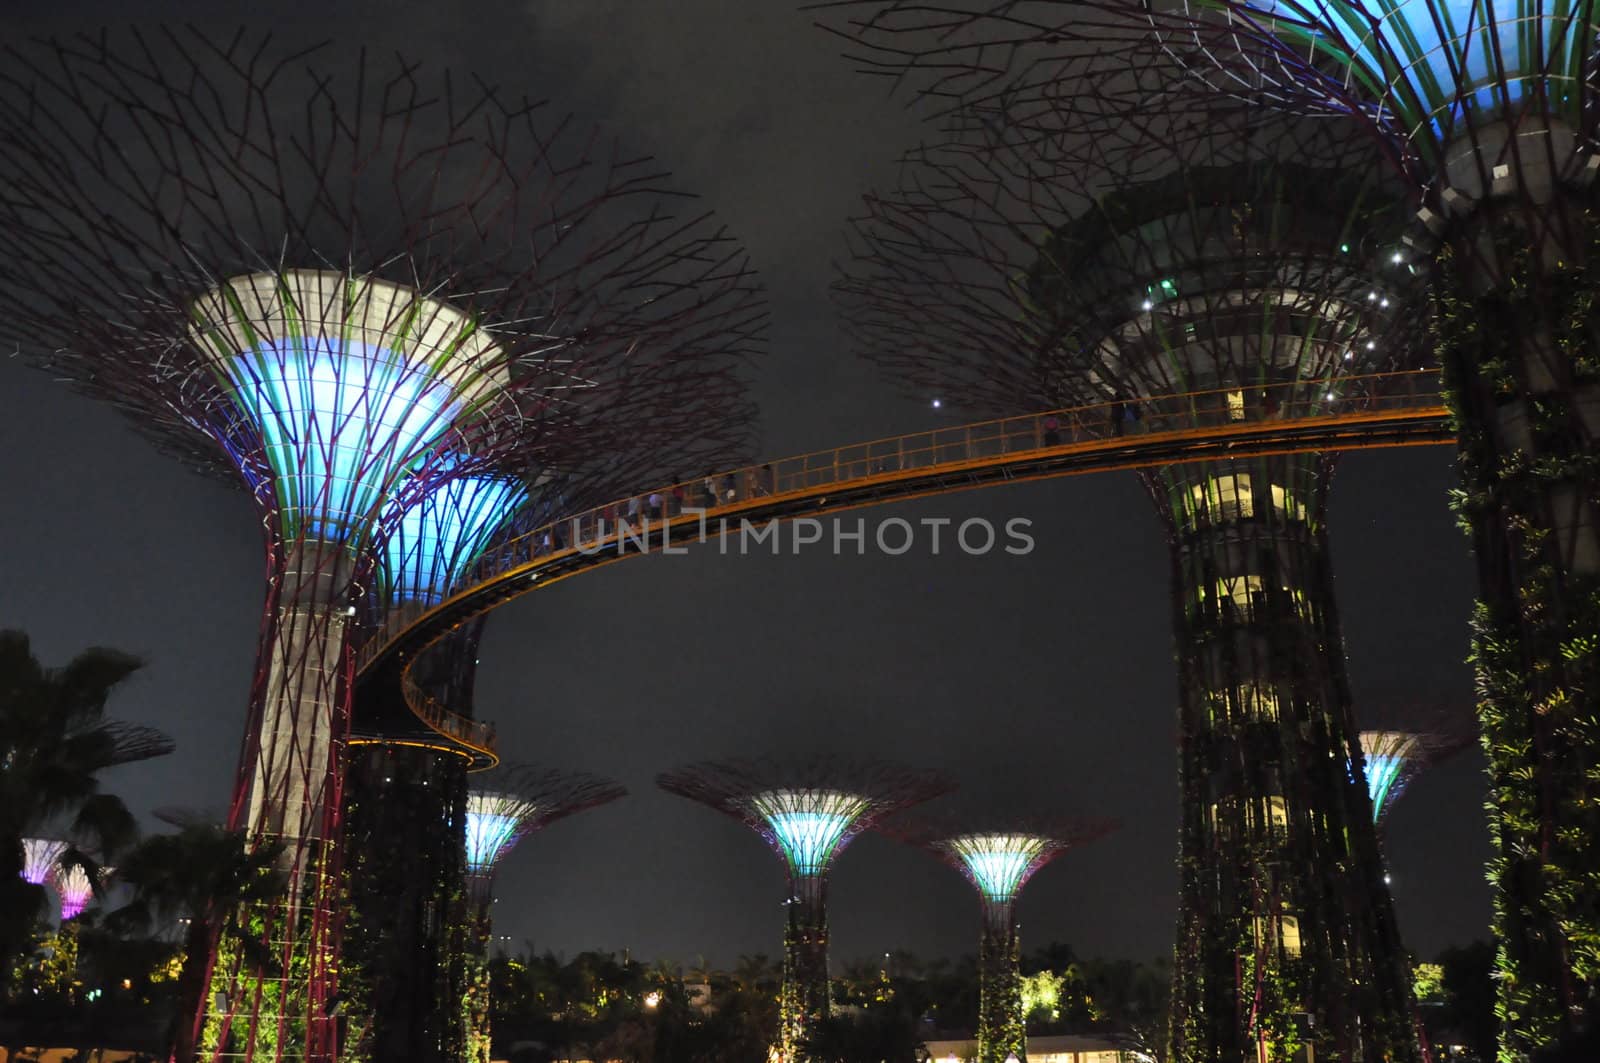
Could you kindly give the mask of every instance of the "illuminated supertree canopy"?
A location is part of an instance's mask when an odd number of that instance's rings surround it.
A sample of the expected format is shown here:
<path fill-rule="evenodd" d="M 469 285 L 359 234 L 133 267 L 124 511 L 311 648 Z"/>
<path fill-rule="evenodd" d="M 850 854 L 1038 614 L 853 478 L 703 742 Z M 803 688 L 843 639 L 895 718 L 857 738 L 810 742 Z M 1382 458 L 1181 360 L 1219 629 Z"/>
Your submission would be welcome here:
<path fill-rule="evenodd" d="M 24 856 L 23 879 L 34 885 L 44 885 L 51 877 L 60 863 L 61 858 L 69 847 L 65 841 L 29 838 L 23 840 Z"/>
<path fill-rule="evenodd" d="M 656 781 L 663 790 L 697 801 L 737 819 L 754 829 L 785 863 L 790 889 L 780 1010 L 780 1051 L 785 1060 L 797 1060 L 807 1027 L 829 1013 L 828 986 L 826 887 L 829 868 L 850 841 L 886 816 L 954 789 L 953 784 L 935 772 L 910 769 L 883 762 L 839 757 L 817 756 L 706 761 L 661 774 Z"/>
<path fill-rule="evenodd" d="M 466 824 L 466 847 L 468 866 L 476 878 L 491 879 L 501 860 L 520 840 L 557 820 L 624 796 L 626 789 L 610 780 L 585 773 L 525 764 L 505 765 L 475 778 L 468 800 Z"/>
<path fill-rule="evenodd" d="M 747 430 L 736 365 L 756 346 L 765 311 L 740 251 L 701 211 L 688 209 L 651 160 L 600 151 L 585 130 L 510 92 L 332 48 L 285 49 L 247 33 L 216 42 L 193 30 L 80 38 L 7 49 L 1 83 L 0 332 L 34 364 L 128 413 L 138 428 L 191 464 L 244 485 L 258 505 L 270 559 L 260 656 L 232 822 L 260 839 L 282 839 L 292 901 L 253 921 L 280 961 L 267 989 L 245 952 L 221 958 L 206 1005 L 225 1007 L 203 1023 L 209 1047 L 249 1058 L 333 1054 L 339 806 L 335 749 L 349 726 L 352 653 L 371 618 L 359 606 L 382 575 L 385 545 L 404 516 L 435 490 L 484 478 L 506 483 L 581 472 L 616 448 L 724 446 Z M 433 552 L 444 571 L 476 545 L 469 533 Z M 422 581 L 412 590 L 435 595 L 440 581 Z"/>
<path fill-rule="evenodd" d="M 925 848 L 965 876 L 978 892 L 984 910 L 979 948 L 979 1010 L 977 1034 L 979 1063 L 1002 1063 L 1009 1058 L 1023 1058 L 1026 1046 L 1020 962 L 1020 937 L 1014 906 L 1022 889 L 1036 872 L 1069 850 L 1091 842 L 1115 828 L 1111 821 L 1065 817 L 984 824 L 975 829 L 970 825 L 894 820 L 883 830 L 905 842 Z"/>
<path fill-rule="evenodd" d="M 86 908 L 94 893 L 94 886 L 90 875 L 83 865 L 74 862 L 62 864 L 59 860 L 52 872 L 50 881 L 58 896 L 60 918 L 63 923 L 74 919 Z"/>
<path fill-rule="evenodd" d="M 1363 721 L 1369 726 L 1359 734 L 1374 822 L 1381 827 L 1393 806 L 1419 774 L 1470 746 L 1477 736 L 1469 713 L 1404 703 L 1386 706 Z"/>
<path fill-rule="evenodd" d="M 945 141 L 908 156 L 894 191 L 870 197 L 855 232 L 858 254 L 838 284 L 848 326 L 862 353 L 916 392 L 999 416 L 1099 403 L 1101 414 L 1074 429 L 1114 436 L 1200 427 L 1224 434 L 1252 425 L 1290 423 L 1384 400 L 1385 372 L 1425 364 L 1419 277 L 1395 257 L 1408 217 L 1355 122 L 1267 114 L 1228 98 L 1196 99 L 1164 45 L 1146 32 L 1111 48 L 1060 59 L 1061 79 L 1016 83 L 947 110 Z M 1175 464 L 1142 474 L 1169 536 L 1180 689 L 1180 906 L 1172 1030 L 1177 1058 L 1201 1060 L 1283 1052 L 1309 1039 L 1319 1053 L 1415 1058 L 1408 977 L 1365 793 L 1344 768 L 1359 754 L 1327 554 L 1327 503 L 1332 457 L 1311 453 Z M 1226 1002 L 1258 999 L 1250 1010 Z"/>

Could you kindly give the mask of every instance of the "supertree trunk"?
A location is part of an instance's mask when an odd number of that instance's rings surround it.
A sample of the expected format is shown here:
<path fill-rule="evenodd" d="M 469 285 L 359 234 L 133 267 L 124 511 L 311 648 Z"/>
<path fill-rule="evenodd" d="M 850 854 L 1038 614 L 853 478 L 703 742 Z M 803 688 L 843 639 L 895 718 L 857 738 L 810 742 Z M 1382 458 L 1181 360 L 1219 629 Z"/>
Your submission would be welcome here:
<path fill-rule="evenodd" d="M 1002 1063 L 1013 1052 L 1020 1060 L 1025 1054 L 1025 1033 L 1020 970 L 1020 940 L 1014 920 L 1014 904 L 985 904 L 983 928 L 979 946 L 979 974 L 978 1063 Z"/>
<path fill-rule="evenodd" d="M 803 1049 L 804 1039 L 816 1022 L 826 1018 L 830 1011 L 830 988 L 828 964 L 828 936 L 826 910 L 826 877 L 818 875 L 796 877 L 788 910 L 788 919 L 784 941 L 783 980 L 780 999 L 780 1049 L 785 1063 L 796 1063 L 807 1058 Z"/>
<path fill-rule="evenodd" d="M 241 912 L 246 941 L 216 956 L 196 1029 L 201 1058 L 334 1059 L 338 1045 L 337 946 L 341 919 L 339 821 L 342 779 L 337 758 L 349 726 L 348 695 L 353 660 L 348 631 L 354 574 L 349 549 L 338 542 L 292 541 L 281 549 L 282 566 L 266 610 L 261 644 L 264 678 L 245 746 L 228 827 L 247 832 L 254 845 L 282 845 L 279 864 L 288 879 L 283 898 Z"/>
<path fill-rule="evenodd" d="M 488 894 L 473 891 L 465 903 L 466 914 L 462 922 L 465 932 L 464 994 L 460 997 L 466 1044 L 464 1059 L 469 1063 L 489 1063 L 492 1043 L 490 975 L 489 964 L 491 941 L 491 900 Z"/>
<path fill-rule="evenodd" d="M 1332 597 L 1323 516 L 1328 469 L 1325 459 L 1312 455 L 1170 467 L 1146 479 L 1173 528 L 1174 613 L 1180 678 L 1180 783 L 1184 797 L 1180 839 L 1180 909 L 1171 1028 L 1174 1059 L 1188 1063 L 1236 1063 L 1240 1060 L 1416 1060 L 1419 1054 L 1409 1018 L 1409 984 L 1363 785 L 1351 766 L 1361 762 Z"/>
<path fill-rule="evenodd" d="M 344 941 L 345 1010 L 352 1015 L 346 1058 L 356 1049 L 364 1060 L 408 1059 L 417 1063 L 441 1063 L 461 1059 L 464 1038 L 458 1002 L 466 988 L 459 983 L 460 964 L 451 953 L 451 911 L 459 902 L 465 874 L 463 834 L 466 797 L 466 760 L 430 748 L 376 744 L 353 747 L 346 785 L 345 821 L 348 918 Z"/>
<path fill-rule="evenodd" d="M 1600 773 L 1600 356 L 1600 334 L 1594 313 L 1599 255 L 1593 206 L 1572 192 L 1555 192 L 1541 210 L 1490 199 L 1445 249 L 1445 276 L 1437 292 L 1440 355 L 1460 435 L 1462 487 L 1457 508 L 1471 532 L 1482 594 L 1472 624 L 1483 743 L 1491 777 L 1490 820 L 1499 853 L 1492 864 L 1504 1058 L 1523 1059 L 1600 1027 Z M 1562 230 L 1586 235 L 1558 239 L 1551 232 Z M 1541 215 L 1541 227 L 1527 225 L 1529 214 Z"/>

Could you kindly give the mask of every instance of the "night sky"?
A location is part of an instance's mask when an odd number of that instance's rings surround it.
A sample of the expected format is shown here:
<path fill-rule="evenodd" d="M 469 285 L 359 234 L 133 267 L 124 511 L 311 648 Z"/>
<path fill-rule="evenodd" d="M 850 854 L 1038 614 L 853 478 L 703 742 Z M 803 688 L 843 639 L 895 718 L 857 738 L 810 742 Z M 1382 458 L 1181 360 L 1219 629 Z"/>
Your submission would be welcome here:
<path fill-rule="evenodd" d="M 616 564 L 518 600 L 492 615 L 482 649 L 477 714 L 498 722 L 503 756 L 595 771 L 624 781 L 634 794 L 527 840 L 506 860 L 495 931 L 542 950 L 631 949 L 636 956 L 729 964 L 741 953 L 779 953 L 784 890 L 780 864 L 746 827 L 652 787 L 656 772 L 689 760 L 783 749 L 855 750 L 946 770 L 961 780 L 967 804 L 1118 816 L 1122 831 L 1041 871 L 1020 904 L 1025 946 L 1066 940 L 1084 954 L 1149 959 L 1170 954 L 1176 899 L 1175 695 L 1165 549 L 1152 506 L 1130 473 L 989 489 L 843 515 L 843 519 L 1029 517 L 1038 546 L 1030 556 L 908 555 L 722 556 L 715 547 Z M 285 39 L 335 39 L 471 71 L 597 122 L 622 143 L 656 155 L 743 239 L 772 296 L 771 354 L 752 370 L 766 458 L 955 421 L 899 393 L 847 350 L 826 292 L 860 194 L 891 179 L 894 158 L 925 135 L 914 110 L 839 57 L 840 45 L 787 2 L 706 0 L 501 3 L 328 2 L 272 24 Z M 150 663 L 114 700 L 114 714 L 168 730 L 180 746 L 168 759 L 115 770 L 106 781 L 143 816 L 163 805 L 222 811 L 237 761 L 262 593 L 259 524 L 245 495 L 191 475 L 135 437 L 117 416 L 14 361 L 0 360 L 0 626 L 25 628 L 48 664 L 95 643 L 143 653 Z M 1337 474 L 1330 527 L 1357 711 L 1389 703 L 1468 704 L 1472 690 L 1466 655 L 1474 571 L 1444 500 L 1454 478 L 1448 447 L 1352 454 Z M 1488 934 L 1482 763 L 1472 751 L 1417 781 L 1389 820 L 1389 849 L 1402 931 L 1421 955 Z M 961 878 L 921 854 L 868 835 L 838 861 L 830 894 L 835 962 L 904 948 L 927 956 L 971 951 L 977 930 L 977 901 Z M 95 29 L 125 3 L 64 4 L 11 0 L 0 20 L 5 36 Z M 147 18 L 194 18 L 216 4 L 146 0 Z"/>

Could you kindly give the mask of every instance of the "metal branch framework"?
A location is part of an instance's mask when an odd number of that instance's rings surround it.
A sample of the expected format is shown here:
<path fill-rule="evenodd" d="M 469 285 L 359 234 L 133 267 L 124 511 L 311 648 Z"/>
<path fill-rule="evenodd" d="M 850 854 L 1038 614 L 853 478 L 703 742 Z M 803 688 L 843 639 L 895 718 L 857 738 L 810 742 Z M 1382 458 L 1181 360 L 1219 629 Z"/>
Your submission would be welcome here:
<path fill-rule="evenodd" d="M 627 794 L 623 786 L 595 775 L 531 765 L 503 766 L 484 776 L 468 795 L 464 839 L 464 852 L 469 879 L 467 931 L 470 936 L 466 951 L 468 959 L 467 990 L 461 999 L 468 1063 L 489 1063 L 491 1042 L 489 974 L 488 970 L 493 882 L 501 860 L 524 838 L 560 819 L 617 799 Z"/>
<path fill-rule="evenodd" d="M 872 760 L 819 755 L 810 757 L 737 759 L 701 762 L 659 775 L 656 784 L 668 792 L 699 802 L 743 822 L 757 832 L 784 862 L 790 887 L 780 1008 L 780 1054 L 786 1062 L 803 1059 L 802 1043 L 809 1026 L 829 1012 L 826 899 L 828 873 L 834 860 L 854 838 L 887 816 L 950 791 L 955 785 L 938 773 Z"/>
<path fill-rule="evenodd" d="M 979 949 L 979 1017 L 977 1033 L 979 1063 L 998 1063 L 1025 1056 L 1026 1044 L 1020 970 L 1020 929 L 1015 917 L 1016 898 L 1034 874 L 1059 856 L 1110 833 L 1117 825 L 1113 821 L 1070 817 L 1058 817 L 958 825 L 946 823 L 893 821 L 881 829 L 902 841 L 924 848 L 966 877 L 979 894 L 983 912 Z"/>
<path fill-rule="evenodd" d="M 157 728 L 118 720 L 107 720 L 97 725 L 94 730 L 104 736 L 111 746 L 107 765 L 127 764 L 169 755 L 176 749 L 176 744 L 172 738 Z"/>
<path fill-rule="evenodd" d="M 1016 411 L 1092 401 L 1107 402 L 1106 435 L 1139 435 L 1144 405 L 1160 394 L 1207 391 L 1189 412 L 1195 427 L 1222 429 L 1247 417 L 1293 418 L 1373 400 L 1338 378 L 1424 362 L 1418 282 L 1401 239 L 1406 217 L 1350 123 L 1276 116 L 1224 99 L 1207 108 L 1182 87 L 1181 70 L 1160 42 L 1148 37 L 1097 58 L 1117 73 L 988 93 L 947 115 L 948 142 L 909 158 L 894 193 L 871 197 L 855 232 L 859 253 L 838 286 L 859 349 L 896 379 L 954 406 Z M 1359 754 L 1327 556 L 1326 503 L 1332 459 L 1312 454 L 1170 466 L 1142 475 L 1169 532 L 1180 681 L 1181 901 L 1172 1033 L 1177 1060 L 1214 1060 L 1289 1053 L 1308 1041 L 1318 1054 L 1416 1059 L 1406 970 L 1363 786 L 1345 768 Z"/>
<path fill-rule="evenodd" d="M 316 48 L 292 52 L 245 33 L 223 41 L 189 30 L 88 37 L 6 49 L 0 87 L 0 336 L 38 366 L 130 414 L 137 428 L 196 467 L 241 481 L 255 499 L 267 541 L 268 594 L 232 826 L 286 843 L 287 897 L 248 918 L 272 965 L 233 952 L 218 958 L 200 1027 L 209 1058 L 332 1058 L 337 1052 L 338 748 L 349 725 L 352 651 L 375 618 L 359 608 L 382 575 L 385 540 L 430 493 L 476 480 L 579 475 L 653 446 L 719 452 L 743 438 L 747 423 L 736 366 L 756 346 L 765 313 L 741 251 L 707 216 L 673 193 L 652 161 L 622 155 L 538 105 L 475 82 L 468 87 L 397 59 L 387 63 Z M 455 548 L 433 551 L 444 571 L 462 558 Z"/>

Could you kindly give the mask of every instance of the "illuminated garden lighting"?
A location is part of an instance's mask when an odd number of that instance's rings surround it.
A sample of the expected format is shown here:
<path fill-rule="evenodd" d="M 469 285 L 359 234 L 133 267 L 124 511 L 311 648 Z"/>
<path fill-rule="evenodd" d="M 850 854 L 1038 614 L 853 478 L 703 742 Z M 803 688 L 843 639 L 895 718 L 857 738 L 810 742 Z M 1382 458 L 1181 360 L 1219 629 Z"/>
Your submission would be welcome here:
<path fill-rule="evenodd" d="M 892 20 L 859 22 L 872 62 L 920 80 L 922 59 L 937 65 L 940 99 L 963 99 L 947 144 L 908 155 L 893 189 L 870 197 L 853 233 L 858 255 L 835 286 L 854 345 L 896 382 L 942 381 L 980 418 L 1101 404 L 1108 412 L 1083 426 L 1110 436 L 1135 431 L 1227 432 L 1242 424 L 1278 428 L 1302 417 L 1342 416 L 1383 398 L 1378 388 L 1347 388 L 1335 381 L 1428 365 L 1427 288 L 1405 271 L 1384 268 L 1413 222 L 1404 188 L 1353 119 L 1275 115 L 1227 98 L 1198 107 L 1189 74 L 1149 27 L 1163 16 L 1134 4 L 1120 28 L 1109 9 L 1023 1 L 969 17 L 952 15 L 949 35 L 901 32 Z M 1287 453 L 1178 462 L 1140 472 L 1169 543 L 1179 680 L 1180 902 L 1172 994 L 1174 1057 L 1186 1060 L 1341 1054 L 1413 1063 L 1416 1050 L 1406 969 L 1394 953 L 1397 931 L 1367 800 L 1344 770 L 1355 740 L 1328 548 L 1329 454 Z M 1072 34 L 1096 48 L 991 49 L 985 46 L 1062 18 L 1072 8 Z M 983 72 L 1001 51 L 1030 67 L 999 93 Z M 1178 281 L 1156 316 L 1139 310 L 1166 277 Z M 1307 1016 L 1293 1032 L 1265 1016 Z M 1216 886 L 1245 881 L 1271 882 L 1270 891 Z M 1251 1008 L 1219 1007 L 1220 1000 L 1254 1000 Z"/>
<path fill-rule="evenodd" d="M 878 761 L 815 757 L 788 760 L 760 759 L 703 762 L 660 775 L 656 784 L 666 791 L 694 800 L 735 818 L 756 830 L 785 864 L 789 886 L 780 1013 L 779 1051 L 784 1059 L 793 1060 L 809 1026 L 829 1013 L 826 896 L 828 871 L 840 852 L 858 835 L 885 816 L 948 791 L 953 785 L 935 773 L 911 770 Z"/>
<path fill-rule="evenodd" d="M 1020 972 L 1020 935 L 1015 913 L 1016 898 L 1034 874 L 1060 855 L 1105 835 L 1115 826 L 1108 821 L 1066 818 L 1011 825 L 1000 829 L 954 830 L 944 825 L 895 820 L 883 828 L 886 834 L 926 849 L 963 874 L 979 893 L 983 914 L 979 948 L 979 982 L 978 1063 L 1002 1063 L 1025 1052 L 1025 1013 Z"/>
<path fill-rule="evenodd" d="M 341 1029 L 367 1029 L 366 1020 L 335 1014 L 341 968 L 340 876 L 314 870 L 341 866 L 342 807 L 333 807 L 358 689 L 380 713 L 397 706 L 433 747 L 492 760 L 492 732 L 419 705 L 443 684 L 429 643 L 371 682 L 355 651 L 392 649 L 399 604 L 436 602 L 473 564 L 523 484 L 554 474 L 575 482 L 622 465 L 658 471 L 664 455 L 695 464 L 725 450 L 747 425 L 739 366 L 760 347 L 764 304 L 742 252 L 708 215 L 683 213 L 654 161 L 627 153 L 595 154 L 586 131 L 535 106 L 510 106 L 494 86 L 424 71 L 401 58 L 353 58 L 332 47 L 288 50 L 250 33 L 215 40 L 189 27 L 9 45 L 0 79 L 0 340 L 34 365 L 123 410 L 139 430 L 192 467 L 244 487 L 257 509 L 268 561 L 254 691 L 229 822 L 255 845 L 282 846 L 285 893 L 238 914 L 259 944 L 219 956 L 198 1017 L 181 1034 L 178 1057 L 339 1058 Z"/>
<path fill-rule="evenodd" d="M 466 857 L 469 870 L 475 873 L 490 870 L 501 855 L 514 841 L 519 822 L 513 816 L 498 814 L 489 810 L 497 806 L 503 795 L 474 793 L 469 800 L 466 824 Z"/>
<path fill-rule="evenodd" d="M 848 793 L 775 790 L 754 795 L 749 799 L 752 805 L 765 820 L 794 873 L 803 876 L 824 874 L 858 818 L 871 807 L 870 800 Z"/>
<path fill-rule="evenodd" d="M 26 881 L 34 885 L 45 885 L 59 866 L 61 856 L 66 852 L 68 845 L 64 841 L 28 838 L 23 840 L 24 862 L 21 877 Z"/>

